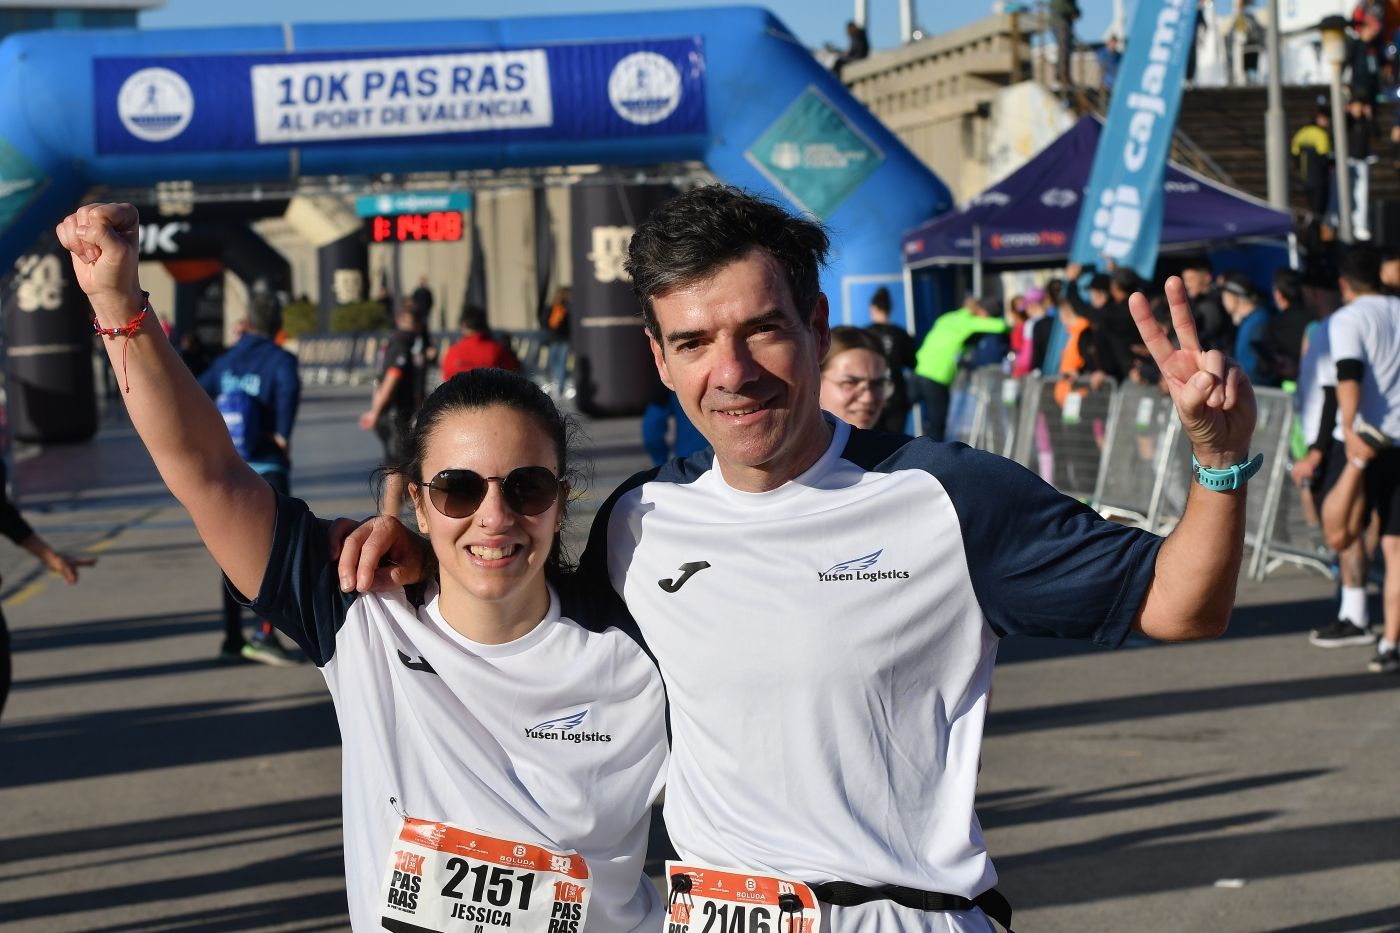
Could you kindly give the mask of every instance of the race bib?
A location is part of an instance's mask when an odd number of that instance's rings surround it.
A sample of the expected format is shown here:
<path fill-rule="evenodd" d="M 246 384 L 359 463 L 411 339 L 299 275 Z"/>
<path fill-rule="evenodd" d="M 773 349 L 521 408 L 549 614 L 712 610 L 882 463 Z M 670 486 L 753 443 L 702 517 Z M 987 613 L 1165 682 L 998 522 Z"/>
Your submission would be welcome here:
<path fill-rule="evenodd" d="M 383 928 L 398 933 L 494 933 L 508 930 L 512 933 L 576 933 L 584 927 L 589 901 L 591 881 L 585 860 L 575 852 L 554 852 L 535 845 L 504 840 L 448 824 L 404 817 L 403 827 L 391 851 L 380 898 Z"/>
<path fill-rule="evenodd" d="M 810 887 L 799 881 L 667 861 L 666 868 L 669 902 L 663 933 L 820 933 L 820 913 L 816 898 Z"/>

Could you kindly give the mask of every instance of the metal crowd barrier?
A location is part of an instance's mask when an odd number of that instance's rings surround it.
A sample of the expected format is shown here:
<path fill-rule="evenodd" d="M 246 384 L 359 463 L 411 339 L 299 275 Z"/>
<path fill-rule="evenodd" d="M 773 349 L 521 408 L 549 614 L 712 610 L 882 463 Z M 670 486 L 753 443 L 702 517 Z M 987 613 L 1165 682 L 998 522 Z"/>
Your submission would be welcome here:
<path fill-rule="evenodd" d="M 1022 383 L 1017 417 L 1012 422 L 1014 430 L 1009 440 L 1011 457 L 1066 494 L 1089 502 L 1098 485 L 1107 429 L 1117 384 L 1109 378 L 1096 388 L 1086 379 L 1063 379 L 1056 377 L 1026 377 Z"/>
<path fill-rule="evenodd" d="M 1192 482 L 1191 452 L 1170 397 L 1157 387 L 1107 381 L 1096 391 L 1084 378 L 1070 382 L 1050 377 L 1011 380 L 997 366 L 961 374 L 953 392 L 964 397 L 957 421 L 950 418 L 950 437 L 1007 456 L 1034 471 L 1065 494 L 1084 500 L 1104 516 L 1166 534 L 1180 520 Z M 1258 418 L 1250 450 L 1265 453 L 1265 469 L 1252 481 L 1246 509 L 1247 574 L 1258 580 L 1288 563 L 1331 576 L 1330 554 L 1323 545 L 1315 514 L 1307 512 L 1289 477 L 1289 438 L 1293 416 L 1292 396 L 1277 389 L 1256 388 Z"/>
<path fill-rule="evenodd" d="M 296 351 L 301 378 L 306 384 L 366 384 L 377 378 L 381 365 L 383 349 L 390 336 L 388 331 L 307 336 L 300 338 Z M 548 332 L 543 330 L 523 330 L 517 331 L 495 330 L 495 334 L 509 345 L 521 364 L 524 374 L 538 382 L 544 378 Z M 461 336 L 456 333 L 436 333 L 432 338 L 439 351 L 439 358 Z M 429 374 L 435 380 L 437 375 L 435 371 Z"/>

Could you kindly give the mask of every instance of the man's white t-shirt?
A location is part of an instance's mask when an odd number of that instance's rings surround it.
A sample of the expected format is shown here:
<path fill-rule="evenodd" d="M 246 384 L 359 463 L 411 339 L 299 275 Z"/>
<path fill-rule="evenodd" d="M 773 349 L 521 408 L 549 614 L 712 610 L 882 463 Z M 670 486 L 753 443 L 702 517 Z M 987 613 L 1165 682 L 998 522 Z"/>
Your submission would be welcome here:
<path fill-rule="evenodd" d="M 1393 439 L 1400 439 L 1400 298 L 1380 295 L 1363 295 L 1342 307 L 1327 319 L 1332 358 L 1336 361 L 1360 360 L 1364 367 L 1358 416 Z M 1334 436 L 1339 440 L 1343 439 L 1340 422 Z"/>
<path fill-rule="evenodd" d="M 639 475 L 616 491 L 597 516 L 582 567 L 587 574 L 606 575 L 634 617 L 666 683 L 673 738 L 664 815 L 681 858 L 817 882 L 899 885 L 974 898 L 996 881 L 973 807 L 982 734 L 997 643 L 1014 632 L 1089 639 L 1114 647 L 1126 637 L 1153 573 L 1160 538 L 1104 520 L 1011 461 L 965 447 L 858 430 L 830 417 L 834 435 L 825 454 L 803 475 L 767 493 L 747 493 L 728 486 L 708 451 Z M 834 926 L 837 932 L 895 924 L 902 930 L 986 929 L 986 919 L 906 915 Z"/>
<path fill-rule="evenodd" d="M 279 497 L 276 533 L 261 591 L 251 607 L 296 641 L 322 671 L 334 700 L 342 736 L 345 861 L 352 927 L 358 931 L 381 930 L 379 896 L 388 859 L 403 822 L 391 798 L 411 817 L 450 823 L 516 842 L 581 853 L 594 880 L 585 930 L 607 933 L 660 930 L 662 908 L 654 886 L 643 873 L 651 806 L 659 794 L 667 755 L 663 688 L 655 666 L 624 628 L 566 606 L 552 586 L 549 612 L 531 632 L 505 645 L 479 645 L 452 629 L 440 614 L 435 586 L 426 589 L 419 604 L 403 592 L 359 596 L 341 593 L 328 553 L 325 530 L 300 500 Z"/>
<path fill-rule="evenodd" d="M 1299 412 L 1299 425 L 1307 442 L 1311 444 L 1318 439 L 1323 428 L 1321 421 L 1325 405 L 1324 392 L 1325 388 L 1335 388 L 1336 382 L 1335 364 L 1330 351 L 1330 340 L 1327 320 L 1322 320 L 1313 327 L 1309 337 L 1307 349 L 1301 358 L 1295 398 Z M 1330 435 L 1335 426 L 1328 426 Z"/>

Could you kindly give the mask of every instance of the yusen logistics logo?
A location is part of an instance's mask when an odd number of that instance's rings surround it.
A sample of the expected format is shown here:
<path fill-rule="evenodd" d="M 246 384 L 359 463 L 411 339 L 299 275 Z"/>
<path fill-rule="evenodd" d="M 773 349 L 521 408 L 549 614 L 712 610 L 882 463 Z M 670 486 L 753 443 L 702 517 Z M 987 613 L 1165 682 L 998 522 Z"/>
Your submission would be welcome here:
<path fill-rule="evenodd" d="M 827 570 L 818 574 L 819 582 L 845 582 L 854 581 L 871 582 L 908 579 L 911 575 L 907 570 L 873 570 L 883 553 L 883 548 L 869 554 L 838 563 Z"/>
<path fill-rule="evenodd" d="M 605 733 L 578 730 L 590 711 L 586 709 L 578 712 L 546 721 L 532 727 L 526 727 L 524 731 L 527 738 L 535 740 L 569 742 L 577 744 L 591 742 L 612 742 L 612 736 Z"/>

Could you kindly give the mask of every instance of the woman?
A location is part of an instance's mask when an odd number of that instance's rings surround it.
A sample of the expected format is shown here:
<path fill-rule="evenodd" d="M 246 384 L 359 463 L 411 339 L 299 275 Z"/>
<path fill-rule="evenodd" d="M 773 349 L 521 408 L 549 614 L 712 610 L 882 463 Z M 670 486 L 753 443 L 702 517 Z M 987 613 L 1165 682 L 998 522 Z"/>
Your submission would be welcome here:
<path fill-rule="evenodd" d="M 517 375 L 490 369 L 462 375 L 438 389 L 420 411 L 401 466 L 420 528 L 428 535 L 440 569 L 435 583 L 367 597 L 341 591 L 330 563 L 324 530 L 301 501 L 278 496 L 237 457 L 218 413 L 156 330 L 137 279 L 137 215 L 128 204 L 84 206 L 57 228 L 124 381 L 131 418 L 171 490 L 185 507 L 232 588 L 257 598 L 244 601 L 277 624 L 321 667 L 335 702 L 343 739 L 346 880 L 354 929 L 549 929 L 551 919 L 577 930 L 626 931 L 658 928 L 660 900 L 642 871 L 651 803 L 659 791 L 666 754 L 660 677 L 635 642 L 601 618 L 565 606 L 559 534 L 570 489 L 566 421 L 537 387 Z"/>
<path fill-rule="evenodd" d="M 869 429 L 874 427 L 891 392 L 893 384 L 878 339 L 864 329 L 839 325 L 831 330 L 830 347 L 821 365 L 820 407 L 858 428 Z"/>

